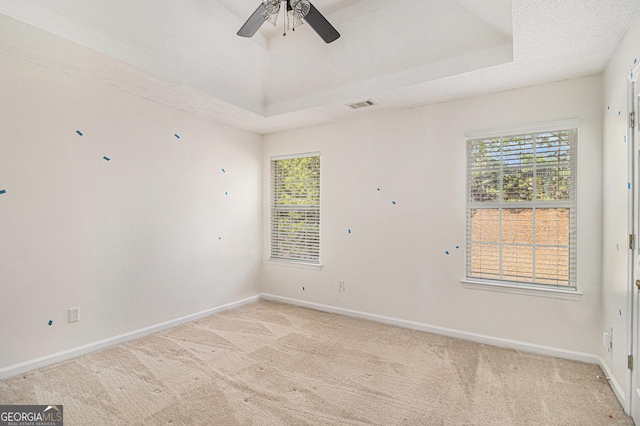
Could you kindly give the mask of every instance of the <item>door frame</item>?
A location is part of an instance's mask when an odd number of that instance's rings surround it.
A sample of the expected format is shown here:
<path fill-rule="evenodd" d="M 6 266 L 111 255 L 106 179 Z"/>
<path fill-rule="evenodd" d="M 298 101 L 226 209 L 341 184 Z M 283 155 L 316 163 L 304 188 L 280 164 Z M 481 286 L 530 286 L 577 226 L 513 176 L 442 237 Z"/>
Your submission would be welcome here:
<path fill-rule="evenodd" d="M 640 217 L 636 217 L 640 211 L 636 204 L 639 199 L 640 184 L 637 158 L 638 154 L 636 147 L 640 141 L 636 141 L 636 134 L 635 130 L 637 123 L 632 127 L 629 122 L 632 112 L 636 123 L 639 113 L 636 109 L 636 87 L 640 79 L 640 65 L 639 63 L 627 77 L 627 114 L 626 118 L 627 140 L 627 176 L 629 184 L 627 199 L 627 229 L 630 240 L 627 261 L 627 276 L 628 274 L 626 301 L 628 316 L 626 335 L 628 352 L 632 356 L 633 361 L 640 360 L 638 340 L 635 336 L 640 313 L 640 308 L 638 304 L 638 292 L 635 282 L 640 276 L 636 276 L 635 267 L 639 259 L 638 254 L 638 231 L 640 224 Z M 640 412 L 640 407 L 635 407 L 633 402 L 635 389 L 640 383 L 636 383 L 634 370 L 627 368 L 627 384 L 626 389 L 627 395 L 624 406 L 625 411 L 632 416 L 634 411 Z"/>

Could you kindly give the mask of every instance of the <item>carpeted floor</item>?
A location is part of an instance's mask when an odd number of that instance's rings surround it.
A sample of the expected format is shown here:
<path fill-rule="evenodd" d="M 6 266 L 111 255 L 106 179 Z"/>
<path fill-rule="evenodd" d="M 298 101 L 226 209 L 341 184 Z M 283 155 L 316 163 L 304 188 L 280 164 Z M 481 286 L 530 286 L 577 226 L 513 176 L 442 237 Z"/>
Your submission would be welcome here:
<path fill-rule="evenodd" d="M 235 425 L 607 425 L 633 425 L 620 406 L 598 366 L 492 347 L 475 343 L 277 303 L 261 301 L 130 342 L 0 382 L 0 404 L 64 404 L 65 425 L 130 425 L 134 424 Z"/>

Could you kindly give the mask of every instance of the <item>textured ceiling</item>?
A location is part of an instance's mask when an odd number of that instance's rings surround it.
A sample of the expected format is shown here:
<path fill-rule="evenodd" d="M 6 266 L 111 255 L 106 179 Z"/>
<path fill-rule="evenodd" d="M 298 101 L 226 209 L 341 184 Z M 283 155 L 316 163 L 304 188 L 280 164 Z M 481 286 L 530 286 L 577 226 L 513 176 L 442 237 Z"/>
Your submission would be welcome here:
<path fill-rule="evenodd" d="M 267 133 L 507 89 L 602 72 L 640 6 L 640 0 L 557 0 L 311 0 L 343 36 L 335 42 L 327 45 L 306 24 L 283 37 L 281 23 L 275 28 L 266 23 L 251 40 L 234 35 L 260 2 L 256 0 L 72 0 L 3 0 L 0 4 L 0 53 L 23 58 L 55 69 L 108 84 L 126 92 L 259 133 Z M 377 105 L 354 112 L 344 104 L 371 98 Z"/>

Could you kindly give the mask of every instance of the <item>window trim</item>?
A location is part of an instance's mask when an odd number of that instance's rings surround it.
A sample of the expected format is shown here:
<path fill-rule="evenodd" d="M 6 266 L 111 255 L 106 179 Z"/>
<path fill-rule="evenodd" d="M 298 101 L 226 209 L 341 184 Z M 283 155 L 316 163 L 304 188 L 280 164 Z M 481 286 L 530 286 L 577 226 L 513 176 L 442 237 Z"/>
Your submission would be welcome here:
<path fill-rule="evenodd" d="M 576 301 L 580 299 L 583 294 L 574 287 L 565 288 L 543 285 L 529 284 L 525 283 L 521 284 L 516 284 L 513 282 L 496 282 L 489 280 L 466 278 L 460 280 L 464 288 L 468 289 L 489 291 L 516 294 L 568 300 Z"/>
<path fill-rule="evenodd" d="M 572 119 L 567 119 L 544 122 L 530 124 L 511 126 L 481 130 L 468 131 L 466 134 L 466 139 L 473 139 L 490 138 L 508 136 L 514 134 L 519 134 L 545 132 L 550 132 L 569 129 L 567 128 L 579 128 L 583 120 L 576 118 L 570 118 Z"/>
<path fill-rule="evenodd" d="M 577 276 L 578 272 L 576 263 L 575 276 L 575 286 L 562 286 L 550 284 L 534 283 L 471 277 L 467 276 L 467 264 L 470 260 L 465 261 L 465 277 L 460 280 L 464 288 L 468 289 L 492 291 L 569 300 L 579 300 L 583 293 L 578 290 Z M 544 132 L 551 132 L 570 129 L 578 129 L 578 134 L 582 120 L 577 118 L 567 119 L 513 126 L 481 130 L 466 131 L 466 143 L 473 139 L 485 139 Z M 513 208 L 523 207 L 528 208 L 545 208 L 544 202 L 537 203 L 533 202 L 515 203 Z M 578 190 L 576 186 L 575 192 L 576 200 L 572 203 L 577 212 L 578 205 L 577 200 Z M 575 257 L 577 259 L 578 246 L 576 242 L 573 248 L 576 252 Z M 467 220 L 465 227 L 468 233 L 470 224 Z M 575 164 L 576 169 L 572 173 L 577 173 L 578 163 L 577 158 Z M 468 191 L 468 180 L 464 189 Z M 466 209 L 468 209 L 469 203 L 467 198 Z M 575 223 L 576 231 L 579 224 Z M 560 207 L 555 203 L 553 207 Z M 467 164 L 467 173 L 470 173 Z M 575 181 L 577 186 L 577 176 Z"/>
<path fill-rule="evenodd" d="M 272 252 L 272 246 L 271 242 L 273 238 L 273 231 L 269 231 L 269 257 L 266 261 L 270 264 L 277 266 L 293 267 L 314 270 L 322 270 L 322 257 L 321 244 L 322 224 L 320 219 L 318 231 L 318 262 L 312 262 L 302 259 L 293 259 L 278 257 L 273 257 Z M 269 168 L 271 169 L 273 161 L 277 161 L 300 158 L 315 157 L 321 158 L 321 151 L 314 151 L 312 152 L 273 156 L 269 160 Z M 270 174 L 269 191 L 269 216 L 270 230 L 273 223 L 273 183 L 272 177 Z M 320 190 L 320 203 L 318 206 L 319 217 L 321 217 L 322 171 L 322 161 L 320 161 L 319 167 L 320 175 L 318 182 Z"/>
<path fill-rule="evenodd" d="M 279 258 L 271 258 L 267 259 L 268 264 L 276 266 L 291 267 L 303 269 L 316 270 L 318 271 L 321 270 L 323 265 L 321 263 L 315 264 L 317 263 L 311 263 L 300 261 L 292 261 Z"/>

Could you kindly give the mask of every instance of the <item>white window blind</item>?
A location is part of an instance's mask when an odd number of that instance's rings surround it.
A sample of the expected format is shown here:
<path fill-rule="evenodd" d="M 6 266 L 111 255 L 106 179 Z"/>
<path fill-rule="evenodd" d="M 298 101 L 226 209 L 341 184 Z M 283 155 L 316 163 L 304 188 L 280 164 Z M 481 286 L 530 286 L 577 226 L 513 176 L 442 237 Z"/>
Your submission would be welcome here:
<path fill-rule="evenodd" d="M 481 137 L 467 140 L 467 278 L 570 287 L 576 288 L 576 170 L 578 128 L 499 136 Z"/>
<path fill-rule="evenodd" d="M 301 156 L 271 159 L 271 258 L 275 259 L 315 264 L 319 264 L 320 258 L 320 157 L 318 153 Z"/>

